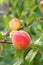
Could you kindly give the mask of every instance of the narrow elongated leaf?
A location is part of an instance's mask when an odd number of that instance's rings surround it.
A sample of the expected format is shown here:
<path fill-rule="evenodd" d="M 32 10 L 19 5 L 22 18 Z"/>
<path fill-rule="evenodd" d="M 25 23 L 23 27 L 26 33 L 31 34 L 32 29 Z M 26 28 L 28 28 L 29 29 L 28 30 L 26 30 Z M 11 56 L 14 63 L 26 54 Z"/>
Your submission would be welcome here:
<path fill-rule="evenodd" d="M 33 49 L 31 50 L 30 51 L 25 58 L 28 62 L 29 60 L 29 63 L 32 62 L 32 61 L 35 57 L 38 51 L 39 50 Z"/>
<path fill-rule="evenodd" d="M 2 32 L 0 32 L 0 40 L 4 39 L 4 35 L 3 37 Z"/>
<path fill-rule="evenodd" d="M 15 63 L 12 65 L 20 65 L 21 64 L 23 60 L 21 59 L 20 59 Z"/>

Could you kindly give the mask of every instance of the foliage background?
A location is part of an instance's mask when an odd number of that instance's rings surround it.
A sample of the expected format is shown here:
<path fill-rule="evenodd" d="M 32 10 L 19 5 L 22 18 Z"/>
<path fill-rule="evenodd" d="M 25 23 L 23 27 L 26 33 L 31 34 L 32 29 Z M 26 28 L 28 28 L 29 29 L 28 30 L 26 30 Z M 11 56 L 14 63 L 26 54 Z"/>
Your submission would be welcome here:
<path fill-rule="evenodd" d="M 1 47 L 0 50 L 0 65 L 14 65 L 12 64 L 17 65 L 39 65 L 37 64 L 42 65 L 43 65 L 43 53 L 39 53 L 42 52 L 43 52 L 43 38 L 42 34 L 43 36 L 43 14 L 40 10 L 39 6 L 41 6 L 39 4 L 40 0 L 5 0 L 7 1 L 3 0 L 0 0 L 0 40 L 6 40 L 11 41 L 10 36 L 6 37 L 2 36 L 7 32 L 8 29 L 9 31 L 9 21 L 15 17 L 19 18 L 21 21 L 21 27 L 23 27 L 23 31 L 24 30 L 30 34 L 32 41 L 32 45 L 29 45 L 31 46 L 26 49 L 22 51 L 15 49 L 12 44 L 8 44 L 0 43 L 0 47 L 2 46 L 3 51 L 2 49 L 1 51 Z M 38 41 L 38 45 L 34 44 L 35 41 L 40 38 L 40 35 L 42 38 L 41 39 L 40 43 L 41 43 L 40 45 Z M 27 24 L 31 23 L 31 25 L 27 26 L 25 25 L 29 25 Z"/>

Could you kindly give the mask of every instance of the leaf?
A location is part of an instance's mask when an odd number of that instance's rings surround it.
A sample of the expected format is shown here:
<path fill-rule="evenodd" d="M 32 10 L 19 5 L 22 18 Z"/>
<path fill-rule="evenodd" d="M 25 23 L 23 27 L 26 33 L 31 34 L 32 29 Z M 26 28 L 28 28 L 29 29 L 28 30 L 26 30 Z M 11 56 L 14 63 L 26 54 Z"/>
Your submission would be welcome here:
<path fill-rule="evenodd" d="M 9 24 L 10 19 L 11 21 L 11 17 L 7 16 L 6 15 L 4 19 L 3 22 L 4 20 L 3 24 L 6 30 L 7 28 L 8 30 Z"/>
<path fill-rule="evenodd" d="M 12 65 L 20 65 L 22 63 L 23 59 L 20 59 L 16 61 L 17 62 Z"/>
<path fill-rule="evenodd" d="M 33 49 L 31 50 L 30 51 L 25 58 L 30 64 L 35 57 L 38 51 L 39 50 Z"/>
<path fill-rule="evenodd" d="M 0 40 L 3 40 L 4 39 L 4 35 L 3 37 L 2 32 L 0 32 Z"/>
<path fill-rule="evenodd" d="M 40 62 L 41 58 L 41 54 L 39 52 L 34 59 L 34 65 L 41 65 L 41 60 Z M 42 65 L 43 65 L 43 64 L 42 63 Z"/>
<path fill-rule="evenodd" d="M 26 10 L 27 9 L 31 8 L 34 4 L 35 0 L 25 0 L 24 2 L 24 6 Z"/>

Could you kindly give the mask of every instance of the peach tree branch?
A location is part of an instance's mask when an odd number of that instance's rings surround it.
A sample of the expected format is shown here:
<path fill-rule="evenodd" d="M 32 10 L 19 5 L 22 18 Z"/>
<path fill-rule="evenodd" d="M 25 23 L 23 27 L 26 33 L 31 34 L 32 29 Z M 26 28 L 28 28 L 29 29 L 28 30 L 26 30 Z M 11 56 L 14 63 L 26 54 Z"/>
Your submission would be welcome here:
<path fill-rule="evenodd" d="M 30 26 L 32 23 L 31 21 L 29 24 L 24 26 L 24 27 L 17 29 L 20 30 L 21 30 L 25 28 L 26 27 Z M 4 36 L 6 37 L 10 35 L 9 34 L 11 30 L 9 29 Z M 35 20 L 43 20 L 43 18 L 38 18 Z M 32 21 L 33 21 L 33 20 L 32 19 Z"/>
<path fill-rule="evenodd" d="M 8 44 L 12 44 L 12 42 L 10 41 L 4 40 L 0 40 L 0 44 L 1 43 L 5 44 L 4 43 Z"/>

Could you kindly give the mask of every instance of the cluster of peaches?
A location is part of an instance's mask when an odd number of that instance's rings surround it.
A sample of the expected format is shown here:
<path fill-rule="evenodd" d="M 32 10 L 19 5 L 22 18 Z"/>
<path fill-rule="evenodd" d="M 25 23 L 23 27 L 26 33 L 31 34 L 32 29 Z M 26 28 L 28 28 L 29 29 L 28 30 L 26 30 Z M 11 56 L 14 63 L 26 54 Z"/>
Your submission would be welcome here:
<path fill-rule="evenodd" d="M 11 29 L 10 36 L 13 44 L 16 49 L 23 50 L 29 46 L 31 42 L 31 38 L 29 34 L 26 32 L 22 30 L 17 30 L 20 28 L 21 24 L 20 20 L 17 18 L 12 19 L 9 23 L 10 29 Z"/>

